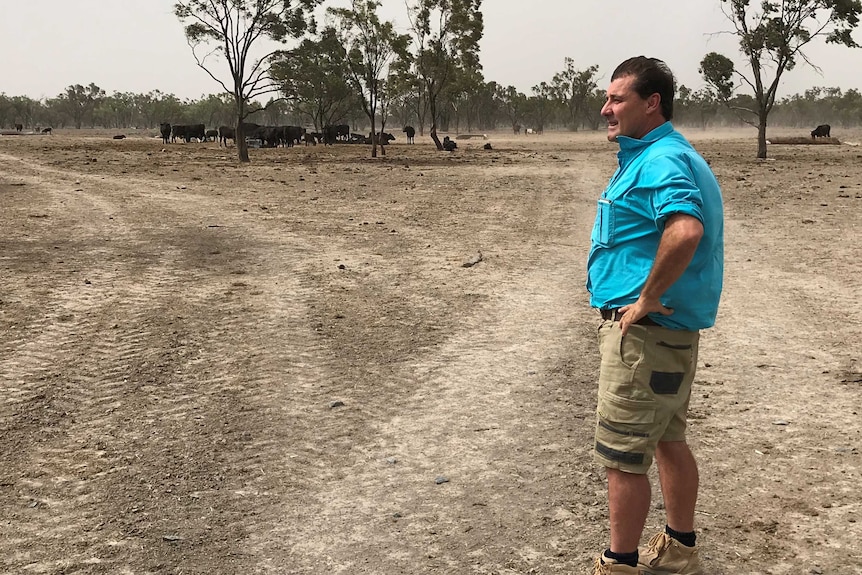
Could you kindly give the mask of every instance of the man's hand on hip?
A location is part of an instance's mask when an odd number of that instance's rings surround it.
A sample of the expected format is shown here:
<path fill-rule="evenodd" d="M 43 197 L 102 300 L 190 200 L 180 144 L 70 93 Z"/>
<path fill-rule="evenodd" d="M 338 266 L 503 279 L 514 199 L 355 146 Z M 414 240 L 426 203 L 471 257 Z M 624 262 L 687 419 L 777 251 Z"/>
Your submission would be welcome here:
<path fill-rule="evenodd" d="M 659 313 L 666 316 L 673 314 L 673 309 L 665 307 L 657 300 L 651 301 L 639 300 L 633 304 L 622 306 L 619 310 L 622 315 L 620 319 L 620 326 L 623 336 L 626 335 L 630 325 L 636 322 L 651 313 Z"/>

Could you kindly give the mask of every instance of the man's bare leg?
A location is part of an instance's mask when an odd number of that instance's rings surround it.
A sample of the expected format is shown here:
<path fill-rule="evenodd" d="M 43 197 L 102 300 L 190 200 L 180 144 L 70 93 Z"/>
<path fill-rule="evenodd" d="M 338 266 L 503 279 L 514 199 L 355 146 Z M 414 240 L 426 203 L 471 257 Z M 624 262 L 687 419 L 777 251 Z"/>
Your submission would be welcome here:
<path fill-rule="evenodd" d="M 694 519 L 699 483 L 699 476 L 696 461 L 685 441 L 674 441 L 672 442 L 659 442 L 656 452 L 656 458 L 667 517 L 667 524 L 671 529 L 683 533 L 694 532 Z"/>
<path fill-rule="evenodd" d="M 611 540 L 610 545 L 611 551 L 615 553 L 631 553 L 637 550 L 648 513 L 651 496 L 651 489 L 648 477 L 644 474 L 633 474 L 610 468 L 606 468 L 608 483 L 608 490 Z"/>

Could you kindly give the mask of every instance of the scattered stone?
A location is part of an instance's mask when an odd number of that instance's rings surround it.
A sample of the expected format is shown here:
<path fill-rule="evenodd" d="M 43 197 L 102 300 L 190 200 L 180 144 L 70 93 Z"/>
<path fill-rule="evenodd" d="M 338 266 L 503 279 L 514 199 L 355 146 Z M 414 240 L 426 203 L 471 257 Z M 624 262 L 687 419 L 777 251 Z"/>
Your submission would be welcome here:
<path fill-rule="evenodd" d="M 345 403 L 339 400 L 335 400 L 337 401 L 332 401 L 328 406 L 332 409 L 340 407 L 344 407 Z"/>
<path fill-rule="evenodd" d="M 781 426 L 785 426 L 789 425 L 789 422 L 784 420 L 777 420 L 773 422 L 773 425 Z"/>
<path fill-rule="evenodd" d="M 439 476 L 435 478 L 435 483 L 439 485 L 444 483 L 448 483 L 449 479 L 445 476 Z"/>
<path fill-rule="evenodd" d="M 181 540 L 181 538 L 177 535 L 163 535 L 163 540 L 171 542 L 176 542 Z"/>
<path fill-rule="evenodd" d="M 391 465 L 393 465 L 397 463 L 397 459 L 394 457 L 390 457 L 386 459 L 386 462 Z"/>
<path fill-rule="evenodd" d="M 483 256 L 481 252 L 477 252 L 477 254 L 462 264 L 462 267 L 468 268 L 473 266 L 483 260 Z"/>

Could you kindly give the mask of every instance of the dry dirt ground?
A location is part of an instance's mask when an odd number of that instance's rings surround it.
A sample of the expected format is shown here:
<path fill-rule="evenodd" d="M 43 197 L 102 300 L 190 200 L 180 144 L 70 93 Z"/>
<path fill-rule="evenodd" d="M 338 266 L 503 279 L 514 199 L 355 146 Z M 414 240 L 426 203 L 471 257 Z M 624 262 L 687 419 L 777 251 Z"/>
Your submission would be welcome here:
<path fill-rule="evenodd" d="M 410 147 L 400 138 L 376 161 L 364 145 L 251 151 L 253 163 L 244 167 L 216 144 L 165 144 L 151 137 L 57 131 L 53 136 L 0 136 L 0 572 L 18 574 L 583 574 L 608 540 L 604 473 L 590 461 L 598 361 L 595 338 L 598 321 L 584 288 L 586 254 L 596 199 L 614 169 L 616 148 L 600 134 L 489 135 L 494 150 L 482 150 L 482 140 L 462 141 L 454 154 L 435 152 L 426 136 Z M 756 161 L 753 131 L 688 133 L 714 168 L 725 192 L 727 225 L 726 286 L 717 326 L 705 332 L 690 419 L 691 442 L 700 462 L 702 487 L 696 518 L 709 574 L 862 574 L 862 273 L 862 147 L 844 145 L 770 146 L 770 161 Z M 664 526 L 656 474 L 649 532 Z M 843 142 L 862 141 L 862 134 L 836 133 Z"/>

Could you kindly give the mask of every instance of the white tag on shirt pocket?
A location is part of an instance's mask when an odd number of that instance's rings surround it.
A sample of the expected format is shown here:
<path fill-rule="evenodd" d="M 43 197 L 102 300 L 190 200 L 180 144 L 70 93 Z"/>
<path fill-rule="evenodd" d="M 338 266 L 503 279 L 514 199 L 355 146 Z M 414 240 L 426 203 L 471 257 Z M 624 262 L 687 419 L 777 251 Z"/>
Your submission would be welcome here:
<path fill-rule="evenodd" d="M 604 247 L 610 247 L 613 242 L 613 232 L 614 222 L 613 205 L 612 201 L 601 197 L 598 201 L 597 232 L 597 236 L 595 240 L 598 244 Z"/>

